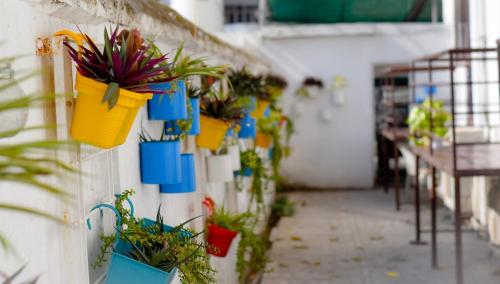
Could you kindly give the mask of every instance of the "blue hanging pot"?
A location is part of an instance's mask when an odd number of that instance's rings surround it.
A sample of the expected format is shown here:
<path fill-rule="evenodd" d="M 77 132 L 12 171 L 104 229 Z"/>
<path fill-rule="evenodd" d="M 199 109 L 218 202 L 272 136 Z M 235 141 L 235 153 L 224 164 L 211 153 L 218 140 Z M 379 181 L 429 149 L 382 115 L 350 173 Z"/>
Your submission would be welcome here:
<path fill-rule="evenodd" d="M 172 282 L 177 271 L 177 267 L 168 272 L 164 271 L 140 262 L 126 256 L 133 250 L 132 244 L 127 243 L 119 238 L 119 234 L 117 231 L 115 238 L 114 248 L 108 268 L 105 284 L 135 284 L 139 283 L 162 284 L 168 284 Z M 97 209 L 108 208 L 114 211 L 116 218 L 116 227 L 121 229 L 122 223 L 120 215 L 116 208 L 108 204 L 100 204 L 92 208 L 91 212 Z M 149 219 L 144 219 L 143 226 L 149 226 L 155 222 Z M 130 200 L 127 200 L 131 207 L 131 212 L 132 217 L 134 212 L 133 205 Z M 171 231 L 173 228 L 165 224 L 164 227 L 165 231 Z M 91 228 L 90 219 L 87 219 L 87 225 L 90 231 Z M 186 231 L 182 231 L 181 234 L 192 235 Z"/>
<path fill-rule="evenodd" d="M 190 98 L 191 108 L 192 106 L 192 113 L 191 111 L 192 117 L 191 128 L 188 133 L 188 135 L 198 135 L 200 132 L 200 99 L 198 98 Z"/>
<path fill-rule="evenodd" d="M 240 170 L 233 172 L 237 175 L 240 175 L 246 177 L 251 177 L 253 174 L 253 170 L 250 168 L 244 168 Z"/>
<path fill-rule="evenodd" d="M 194 160 L 194 154 L 181 154 L 182 172 L 182 182 L 177 184 L 160 184 L 160 193 L 188 193 L 196 191 L 196 178 Z"/>
<path fill-rule="evenodd" d="M 191 118 L 191 127 L 189 131 L 186 133 L 189 135 L 198 135 L 200 132 L 200 102 L 199 98 L 190 98 L 191 110 L 192 108 L 191 114 L 190 112 Z M 165 133 L 168 135 L 180 135 L 181 131 L 177 120 L 173 120 L 171 121 L 167 121 L 165 125 Z"/>
<path fill-rule="evenodd" d="M 246 114 L 242 120 L 240 122 L 240 130 L 238 134 L 239 139 L 240 138 L 256 138 L 257 130 L 256 123 L 256 119 L 252 118 L 249 114 Z"/>
<path fill-rule="evenodd" d="M 150 120 L 168 120 L 187 119 L 188 115 L 186 101 L 186 88 L 184 80 L 179 80 L 175 81 L 149 85 L 154 92 L 153 98 L 148 101 L 148 116 Z M 165 93 L 169 91 L 173 93 Z"/>
<path fill-rule="evenodd" d="M 162 141 L 160 142 L 150 142 L 140 143 L 140 155 L 141 177 L 142 182 L 146 184 L 176 184 L 182 182 L 182 169 L 181 165 L 180 142 L 178 141 Z"/>

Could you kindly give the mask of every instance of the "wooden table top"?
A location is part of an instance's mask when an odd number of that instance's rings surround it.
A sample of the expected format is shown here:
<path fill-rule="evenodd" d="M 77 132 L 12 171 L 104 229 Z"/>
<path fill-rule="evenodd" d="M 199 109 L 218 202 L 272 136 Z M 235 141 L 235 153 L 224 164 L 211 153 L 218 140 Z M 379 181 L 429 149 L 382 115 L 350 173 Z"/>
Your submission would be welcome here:
<path fill-rule="evenodd" d="M 441 171 L 448 173 L 449 175 L 468 176 L 500 176 L 500 144 L 472 144 L 470 145 L 456 145 L 457 161 L 457 167 L 454 174 L 453 169 L 453 158 L 452 147 L 448 146 L 437 149 L 435 149 L 432 155 L 427 147 L 409 146 L 414 154 L 419 156 L 430 165 Z"/>
<path fill-rule="evenodd" d="M 406 141 L 409 135 L 409 131 L 408 128 L 386 128 L 381 131 L 381 135 L 387 139 L 394 142 L 401 142 Z"/>

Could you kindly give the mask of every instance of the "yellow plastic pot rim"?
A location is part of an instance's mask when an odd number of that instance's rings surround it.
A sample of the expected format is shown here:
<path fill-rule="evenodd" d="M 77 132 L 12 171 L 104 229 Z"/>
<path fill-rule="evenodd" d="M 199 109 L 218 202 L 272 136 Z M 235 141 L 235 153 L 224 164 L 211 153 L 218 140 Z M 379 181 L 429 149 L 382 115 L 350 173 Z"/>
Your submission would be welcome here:
<path fill-rule="evenodd" d="M 199 115 L 205 119 L 213 121 L 215 123 L 217 123 L 222 126 L 223 124 L 225 127 L 229 127 L 230 125 L 231 124 L 222 120 L 211 117 L 201 114 L 202 115 Z"/>
<path fill-rule="evenodd" d="M 100 91 L 105 92 L 108 86 L 109 85 L 98 81 L 84 76 L 77 72 L 76 78 L 76 82 L 75 86 L 77 90 L 81 89 L 84 85 L 91 86 L 96 89 Z M 132 99 L 140 101 L 148 100 L 153 97 L 153 93 L 139 93 L 120 88 L 119 91 L 119 95 Z"/>

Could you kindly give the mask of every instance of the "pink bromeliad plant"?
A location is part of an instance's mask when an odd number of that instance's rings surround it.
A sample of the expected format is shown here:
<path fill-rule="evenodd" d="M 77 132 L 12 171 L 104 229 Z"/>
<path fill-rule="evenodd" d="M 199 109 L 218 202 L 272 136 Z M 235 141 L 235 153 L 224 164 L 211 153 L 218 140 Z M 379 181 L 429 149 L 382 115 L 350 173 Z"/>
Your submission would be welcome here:
<path fill-rule="evenodd" d="M 87 35 L 83 33 L 83 40 L 89 47 L 79 45 L 78 49 L 73 48 L 68 42 L 63 42 L 69 51 L 70 56 L 75 63 L 78 72 L 83 76 L 109 85 L 103 97 L 102 102 L 107 102 L 110 110 L 117 104 L 120 88 L 139 93 L 151 93 L 150 84 L 161 83 L 171 81 L 177 78 L 173 76 L 165 76 L 171 67 L 167 62 L 167 58 L 166 54 L 159 56 L 151 56 L 150 50 L 151 46 L 147 45 L 137 29 L 128 30 L 124 29 L 119 31 L 118 25 L 110 36 L 107 29 L 104 30 L 104 46 L 101 51 L 92 39 Z"/>

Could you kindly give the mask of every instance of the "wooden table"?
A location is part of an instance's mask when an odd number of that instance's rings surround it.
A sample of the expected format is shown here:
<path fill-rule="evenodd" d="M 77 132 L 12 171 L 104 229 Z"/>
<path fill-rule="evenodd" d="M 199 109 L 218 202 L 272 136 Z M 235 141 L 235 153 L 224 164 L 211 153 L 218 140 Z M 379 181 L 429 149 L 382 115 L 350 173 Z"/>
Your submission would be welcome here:
<path fill-rule="evenodd" d="M 444 147 L 432 150 L 427 148 L 411 146 L 411 150 L 416 156 L 415 210 L 416 219 L 415 226 L 416 238 L 415 243 L 421 243 L 420 234 L 420 210 L 419 187 L 419 160 L 421 159 L 428 163 L 431 168 L 432 183 L 431 206 L 431 224 L 432 266 L 437 269 L 437 244 L 436 203 L 437 198 L 435 177 L 437 169 L 454 177 L 455 193 L 455 210 L 454 219 L 455 247 L 456 268 L 457 284 L 463 284 L 463 264 L 462 231 L 461 196 L 460 181 L 460 177 L 484 176 L 500 176 L 500 144 L 470 144 L 468 145 L 456 145 L 454 154 L 453 147 Z"/>
<path fill-rule="evenodd" d="M 399 143 L 407 141 L 409 134 L 408 128 L 387 128 L 380 131 L 383 138 L 393 143 L 393 157 L 395 161 L 394 170 L 394 176 L 395 198 L 395 202 L 396 210 L 399 211 L 400 209 L 400 187 L 399 164 L 399 154 L 398 145 Z M 388 184 L 388 176 L 386 171 L 384 179 L 384 190 L 387 194 L 389 185 Z M 384 154 L 385 159 L 389 159 L 387 153 Z"/>

